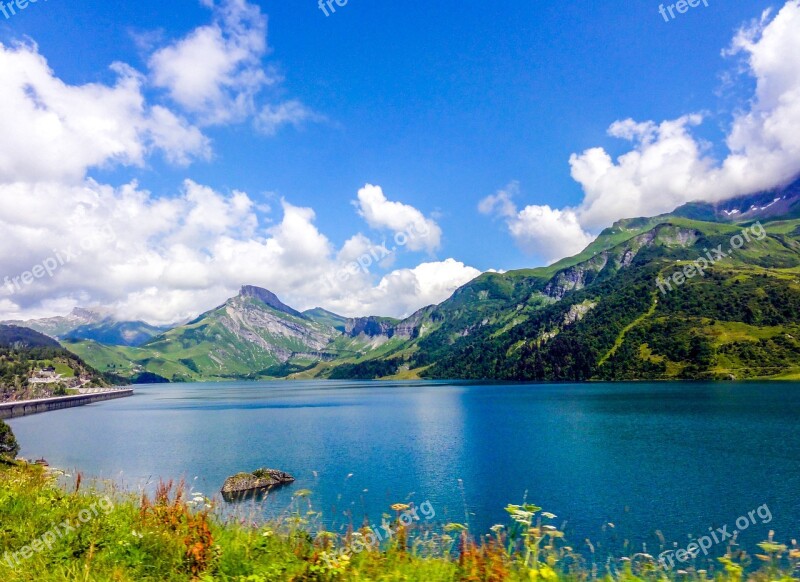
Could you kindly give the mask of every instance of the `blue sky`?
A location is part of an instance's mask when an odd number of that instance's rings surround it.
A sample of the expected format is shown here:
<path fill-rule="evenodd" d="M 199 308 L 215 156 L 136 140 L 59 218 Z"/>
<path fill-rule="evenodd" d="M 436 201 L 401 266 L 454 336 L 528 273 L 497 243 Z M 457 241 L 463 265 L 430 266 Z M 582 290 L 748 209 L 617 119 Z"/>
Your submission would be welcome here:
<path fill-rule="evenodd" d="M 567 245 L 556 235 L 539 237 L 539 223 L 525 223 L 524 208 L 578 209 L 589 189 L 571 176 L 570 156 L 600 147 L 612 158 L 666 139 L 665 129 L 633 129 L 634 142 L 609 136 L 609 127 L 618 120 L 659 123 L 695 113 L 703 114 L 702 123 L 685 122 L 702 151 L 693 161 L 721 163 L 729 153 L 724 143 L 738 112 L 751 108 L 757 74 L 747 70 L 751 48 L 725 58 L 722 54 L 740 30 L 769 7 L 774 11 L 754 34 L 760 34 L 783 5 L 757 0 L 728 3 L 711 0 L 665 23 L 654 0 L 625 3 L 499 1 L 491 3 L 350 1 L 327 18 L 314 1 L 254 2 L 268 18 L 268 51 L 260 65 L 282 79 L 262 92 L 263 102 L 300 101 L 311 116 L 297 126 L 286 124 L 269 136 L 246 121 L 205 124 L 173 103 L 163 87 L 144 82 L 141 93 L 149 103 L 169 107 L 198 127 L 211 141 L 212 157 L 179 167 L 150 154 L 142 166 L 114 163 L 87 166 L 86 176 L 117 187 L 134 179 L 155 198 L 176 196 L 186 178 L 224 194 L 241 189 L 257 204 L 268 203 L 270 212 L 255 211 L 266 226 L 280 221 L 280 200 L 315 209 L 315 225 L 338 249 L 357 231 L 380 241 L 380 228 L 365 224 L 352 203 L 364 184 L 380 185 L 387 198 L 413 207 L 442 227 L 441 242 L 430 253 L 399 252 L 391 269 L 453 258 L 481 271 L 536 266 L 572 252 L 614 219 L 663 209 L 644 200 L 605 212 L 585 213 L 562 224 L 560 214 L 549 227 L 574 234 Z M 0 39 L 7 47 L 20 38 L 33 39 L 57 78 L 70 85 L 113 84 L 116 76 L 108 67 L 119 60 L 146 75 L 153 52 L 212 22 L 212 9 L 195 0 L 117 2 L 40 0 L 9 20 L 0 17 Z M 740 193 L 765 180 L 732 185 L 714 177 L 715 183 L 726 183 L 713 198 Z M 478 210 L 480 202 L 500 190 L 500 198 Z M 665 196 L 661 204 L 685 201 L 681 196 Z M 799 169 L 788 163 L 780 166 L 783 173 Z"/>

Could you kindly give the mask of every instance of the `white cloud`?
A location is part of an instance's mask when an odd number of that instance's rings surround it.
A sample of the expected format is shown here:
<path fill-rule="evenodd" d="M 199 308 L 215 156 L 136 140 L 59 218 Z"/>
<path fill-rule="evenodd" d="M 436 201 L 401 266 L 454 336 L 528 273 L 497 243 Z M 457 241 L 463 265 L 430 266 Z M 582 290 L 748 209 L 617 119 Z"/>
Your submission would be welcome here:
<path fill-rule="evenodd" d="M 398 202 L 388 200 L 384 194 L 381 187 L 368 184 L 358 191 L 358 199 L 354 203 L 359 213 L 372 228 L 390 230 L 396 235 L 404 232 L 408 237 L 406 246 L 411 250 L 419 250 L 426 249 L 429 253 L 437 250 L 441 244 L 442 231 L 438 224 L 432 219 L 427 218 L 417 209 L 412 206 Z"/>
<path fill-rule="evenodd" d="M 69 85 L 56 77 L 34 44 L 18 44 L 12 47 L 0 44 L 0 101 L 3 105 L 0 121 L 0 182 L 56 180 L 74 182 L 81 180 L 89 168 L 113 164 L 142 165 L 147 155 L 155 150 L 161 150 L 170 161 L 187 164 L 194 156 L 204 158 L 210 155 L 209 141 L 201 132 L 164 107 L 148 107 L 142 93 L 143 78 L 131 68 L 121 64 L 111 67 L 118 76 L 113 87 L 96 83 L 79 86 Z"/>
<path fill-rule="evenodd" d="M 479 204 L 478 208 L 481 213 L 489 215 L 494 214 L 503 217 L 509 218 L 517 214 L 517 209 L 516 205 L 513 201 L 513 197 L 519 193 L 519 183 L 515 181 L 508 184 L 505 189 L 499 191 L 495 194 L 484 198 Z"/>
<path fill-rule="evenodd" d="M 319 121 L 323 118 L 297 100 L 261 105 L 263 91 L 269 87 L 277 87 L 283 80 L 273 68 L 263 68 L 262 62 L 267 52 L 267 19 L 258 6 L 243 0 L 201 0 L 202 4 L 212 9 L 213 21 L 210 25 L 198 27 L 183 38 L 153 53 L 148 61 L 152 81 L 155 86 L 166 90 L 171 99 L 189 113 L 195 116 L 200 124 L 211 125 L 238 123 L 252 117 L 256 128 L 268 135 L 274 135 L 280 127 L 290 124 L 296 126 L 308 121 Z"/>
<path fill-rule="evenodd" d="M 443 261 L 424 263 L 412 269 L 397 270 L 384 277 L 378 288 L 391 296 L 394 295 L 399 303 L 404 306 L 405 313 L 409 314 L 424 305 L 437 304 L 450 296 L 459 287 L 467 283 L 479 275 L 480 271 L 454 259 L 450 258 Z"/>
<path fill-rule="evenodd" d="M 692 135 L 692 128 L 703 122 L 703 115 L 691 114 L 672 121 L 635 123 L 631 120 L 617 122 L 609 128 L 610 135 L 632 141 L 634 148 L 614 161 L 602 148 L 591 149 L 570 158 L 573 177 L 583 186 L 586 196 L 578 211 L 582 225 L 592 228 L 599 228 L 618 218 L 635 215 L 650 215 L 669 211 L 679 204 L 696 200 L 716 201 L 769 188 L 786 182 L 800 173 L 800 37 L 800 1 L 790 0 L 774 17 L 766 11 L 760 20 L 742 28 L 724 55 L 742 55 L 747 72 L 756 79 L 756 91 L 747 110 L 735 114 L 725 142 L 730 153 L 719 163 L 708 154 L 708 147 Z"/>
<path fill-rule="evenodd" d="M 172 162 L 182 164 L 211 155 L 209 140 L 196 128 L 168 107 L 149 104 L 144 95 L 145 77 L 126 65 L 115 63 L 116 83 L 72 86 L 57 78 L 34 44 L 0 46 L 0 202 L 0 320 L 63 314 L 76 306 L 107 305 L 120 319 L 141 319 L 160 324 L 191 318 L 233 296 L 242 284 L 264 285 L 301 310 L 319 305 L 350 315 L 401 315 L 446 298 L 449 292 L 479 272 L 453 260 L 385 273 L 397 253 L 379 260 L 371 268 L 341 279 L 331 276 L 365 253 L 375 252 L 379 245 L 358 232 L 338 248 L 315 226 L 315 211 L 282 200 L 279 221 L 262 217 L 271 210 L 240 190 L 223 194 L 188 178 L 174 195 L 156 197 L 133 181 L 121 186 L 102 184 L 87 175 L 93 169 L 113 165 L 142 166 L 156 150 Z M 321 118 L 296 99 L 270 106 L 257 103 L 258 92 L 278 79 L 260 68 L 266 49 L 266 21 L 257 7 L 242 0 L 200 0 L 214 12 L 214 23 L 155 53 L 150 62 L 153 80 L 167 91 L 176 104 L 202 123 L 227 123 L 253 116 L 259 130 L 271 134 L 282 126 Z M 413 207 L 372 196 L 363 208 L 371 225 L 380 228 L 415 229 L 429 238 L 410 238 L 409 249 L 437 249 L 442 230 Z M 387 210 L 397 211 L 397 217 L 386 217 Z"/>
<path fill-rule="evenodd" d="M 717 201 L 782 185 L 800 174 L 800 20 L 800 0 L 789 0 L 777 14 L 766 11 L 760 19 L 743 27 L 723 55 L 741 57 L 744 71 L 756 80 L 756 90 L 745 110 L 734 114 L 725 142 L 728 152 L 722 160 L 712 158 L 710 145 L 695 137 L 692 130 L 704 122 L 704 114 L 691 113 L 672 120 L 638 122 L 631 119 L 617 121 L 608 128 L 610 136 L 631 142 L 631 149 L 615 159 L 602 147 L 591 148 L 570 157 L 571 175 L 582 187 L 585 197 L 576 207 L 555 210 L 547 206 L 530 206 L 517 214 L 507 193 L 499 193 L 481 202 L 481 211 L 507 217 L 510 231 L 520 245 L 530 251 L 553 258 L 566 256 L 579 250 L 579 246 L 591 238 L 585 232 L 596 232 L 621 218 L 654 215 L 671 211 L 681 204 L 693 201 Z"/>
<path fill-rule="evenodd" d="M 452 295 L 454 291 L 482 273 L 454 259 L 449 258 L 443 261 L 423 263 L 412 269 L 397 269 L 383 276 L 378 285 L 365 287 L 360 284 L 353 289 L 354 296 L 335 299 L 329 303 L 335 311 L 346 315 L 387 314 L 399 317 L 405 317 L 423 307 L 440 303 Z"/>
<path fill-rule="evenodd" d="M 450 259 L 391 272 L 381 277 L 378 266 L 340 278 L 335 275 L 350 262 L 378 247 L 362 234 L 353 235 L 339 250 L 315 225 L 315 211 L 282 201 L 282 218 L 268 229 L 260 223 L 249 195 L 237 191 L 224 195 L 188 179 L 176 197 L 157 199 L 133 183 L 117 189 L 88 180 L 81 185 L 29 184 L 0 185 L 0 230 L 6 235 L 0 239 L 0 275 L 13 278 L 54 256 L 80 252 L 50 277 L 45 276 L 15 290 L 13 279 L 0 285 L 0 320 L 22 315 L 63 313 L 74 307 L 98 303 L 111 307 L 121 319 L 142 319 L 159 324 L 192 317 L 234 295 L 242 283 L 266 286 L 299 310 L 319 305 L 350 315 L 380 314 L 402 316 L 428 304 L 442 302 L 456 288 L 478 275 L 479 271 Z M 59 214 L 48 210 L 58 206 Z"/>
<path fill-rule="evenodd" d="M 549 263 L 555 262 L 562 257 L 577 253 L 584 249 L 594 238 L 583 230 L 574 211 L 570 209 L 559 210 L 546 206 L 529 205 L 519 211 L 512 199 L 519 191 L 518 182 L 512 182 L 504 189 L 482 200 L 479 205 L 479 211 L 488 215 L 493 214 L 504 218 L 510 233 L 518 247 L 526 253 L 539 257 Z"/>
<path fill-rule="evenodd" d="M 544 256 L 548 263 L 552 263 L 563 257 L 578 254 L 595 238 L 583 230 L 574 211 L 570 209 L 554 209 L 546 205 L 541 206 L 529 205 L 522 209 L 514 218 L 509 221 L 509 229 L 512 235 L 520 246 L 529 253 Z"/>
<path fill-rule="evenodd" d="M 693 138 L 689 128 L 701 124 L 701 115 L 688 115 L 673 121 L 666 121 L 657 125 L 651 122 L 638 124 L 630 120 L 614 123 L 609 130 L 610 135 L 631 140 L 635 145 L 633 150 L 621 156 L 615 161 L 601 148 L 594 148 L 570 157 L 572 177 L 583 186 L 585 197 L 576 211 L 582 225 L 595 231 L 622 217 L 645 216 L 671 211 L 682 203 L 708 197 L 709 193 L 706 189 L 706 181 L 713 163 L 703 155 L 704 147 Z"/>
<path fill-rule="evenodd" d="M 289 125 L 300 127 L 305 121 L 322 121 L 324 117 L 314 112 L 297 100 L 292 100 L 275 105 L 265 105 L 255 119 L 255 125 L 257 129 L 266 135 L 275 135 L 282 126 Z"/>
<path fill-rule="evenodd" d="M 149 64 L 154 84 L 167 90 L 172 99 L 187 110 L 200 116 L 206 124 L 214 124 L 242 120 L 254 110 L 254 97 L 265 85 L 276 80 L 268 77 L 261 67 L 261 61 L 266 51 L 266 34 L 267 20 L 258 7 L 243 0 L 222 0 L 219 4 L 209 0 L 202 3 L 213 9 L 213 24 L 199 27 L 182 39 L 157 51 L 150 57 Z"/>

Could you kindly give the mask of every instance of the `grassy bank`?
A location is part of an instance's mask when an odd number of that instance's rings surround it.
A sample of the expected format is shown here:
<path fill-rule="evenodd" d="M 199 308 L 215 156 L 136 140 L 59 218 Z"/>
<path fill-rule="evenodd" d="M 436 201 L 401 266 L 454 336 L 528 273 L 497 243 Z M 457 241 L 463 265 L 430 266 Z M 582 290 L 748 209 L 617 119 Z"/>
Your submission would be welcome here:
<path fill-rule="evenodd" d="M 509 525 L 496 527 L 477 544 L 461 524 L 449 524 L 436 531 L 419 529 L 415 524 L 404 529 L 398 518 L 410 508 L 399 504 L 386 511 L 395 534 L 378 549 L 364 548 L 370 531 L 352 531 L 343 537 L 318 528 L 318 517 L 304 491 L 299 491 L 283 518 L 258 527 L 237 521 L 221 522 L 211 517 L 208 499 L 185 497 L 180 488 L 164 485 L 150 498 L 86 487 L 78 476 L 67 489 L 61 487 L 40 467 L 0 463 L 0 581 L 144 581 L 229 580 L 256 582 L 289 581 L 522 581 L 595 580 L 629 582 L 652 580 L 786 581 L 799 579 L 800 550 L 773 542 L 761 543 L 756 556 L 730 551 L 713 573 L 688 567 L 683 570 L 664 570 L 651 555 L 637 554 L 596 563 L 571 549 L 558 529 L 548 524 L 553 516 L 533 506 L 509 506 Z M 743 572 L 751 560 L 760 565 Z"/>

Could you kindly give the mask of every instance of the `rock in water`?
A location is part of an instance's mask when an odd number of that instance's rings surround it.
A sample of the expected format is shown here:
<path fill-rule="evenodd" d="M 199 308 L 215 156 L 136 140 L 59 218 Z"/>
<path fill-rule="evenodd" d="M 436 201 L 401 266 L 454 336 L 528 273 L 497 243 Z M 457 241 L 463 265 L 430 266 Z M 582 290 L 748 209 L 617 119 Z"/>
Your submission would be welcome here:
<path fill-rule="evenodd" d="M 226 479 L 221 491 L 224 498 L 235 497 L 242 494 L 253 493 L 267 490 L 294 482 L 295 478 L 287 473 L 272 469 L 263 468 L 250 473 L 240 473 Z"/>

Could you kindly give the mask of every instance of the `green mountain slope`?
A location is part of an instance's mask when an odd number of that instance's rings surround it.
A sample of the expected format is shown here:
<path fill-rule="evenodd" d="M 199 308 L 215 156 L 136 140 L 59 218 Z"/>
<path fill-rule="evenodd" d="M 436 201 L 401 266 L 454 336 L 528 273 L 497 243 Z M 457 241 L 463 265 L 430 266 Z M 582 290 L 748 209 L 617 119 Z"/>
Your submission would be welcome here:
<path fill-rule="evenodd" d="M 742 232 L 743 225 L 695 220 L 666 214 L 659 217 L 621 221 L 608 229 L 585 252 L 547 268 L 481 275 L 419 321 L 416 337 L 391 352 L 319 371 L 332 377 L 409 377 L 530 380 L 642 379 L 795 377 L 800 369 L 800 282 L 800 220 L 792 218 L 768 222 L 763 240 L 753 240 L 710 268 L 703 277 L 696 276 L 663 295 L 656 285 L 656 276 L 666 277 L 717 247 L 730 248 L 731 238 Z"/>
<path fill-rule="evenodd" d="M 686 204 L 669 215 L 621 220 L 606 230 L 582 252 L 547 267 L 481 275 L 459 289 L 440 305 L 427 307 L 403 320 L 381 317 L 345 318 L 319 308 L 299 313 L 262 288 L 244 287 L 240 295 L 189 323 L 162 334 L 138 347 L 120 347 L 85 341 L 70 343 L 68 347 L 102 370 L 113 371 L 138 380 L 216 380 L 228 378 L 449 378 L 558 381 L 713 378 L 800 378 L 800 180 L 786 187 L 714 204 Z"/>
<path fill-rule="evenodd" d="M 137 347 L 110 346 L 96 341 L 73 341 L 65 343 L 69 349 L 101 369 L 128 377 L 137 382 L 219 380 L 237 378 L 281 377 L 313 366 L 316 362 L 336 359 L 342 350 L 355 352 L 369 342 L 355 338 L 344 338 L 336 326 L 344 329 L 347 319 L 332 313 L 315 310 L 308 314 L 301 313 L 284 304 L 270 291 L 245 285 L 239 295 L 188 323 L 170 330 Z"/>
<path fill-rule="evenodd" d="M 311 320 L 335 329 L 343 333 L 344 333 L 347 321 L 347 318 L 336 314 L 321 308 L 315 308 L 303 312 L 304 316 Z"/>

